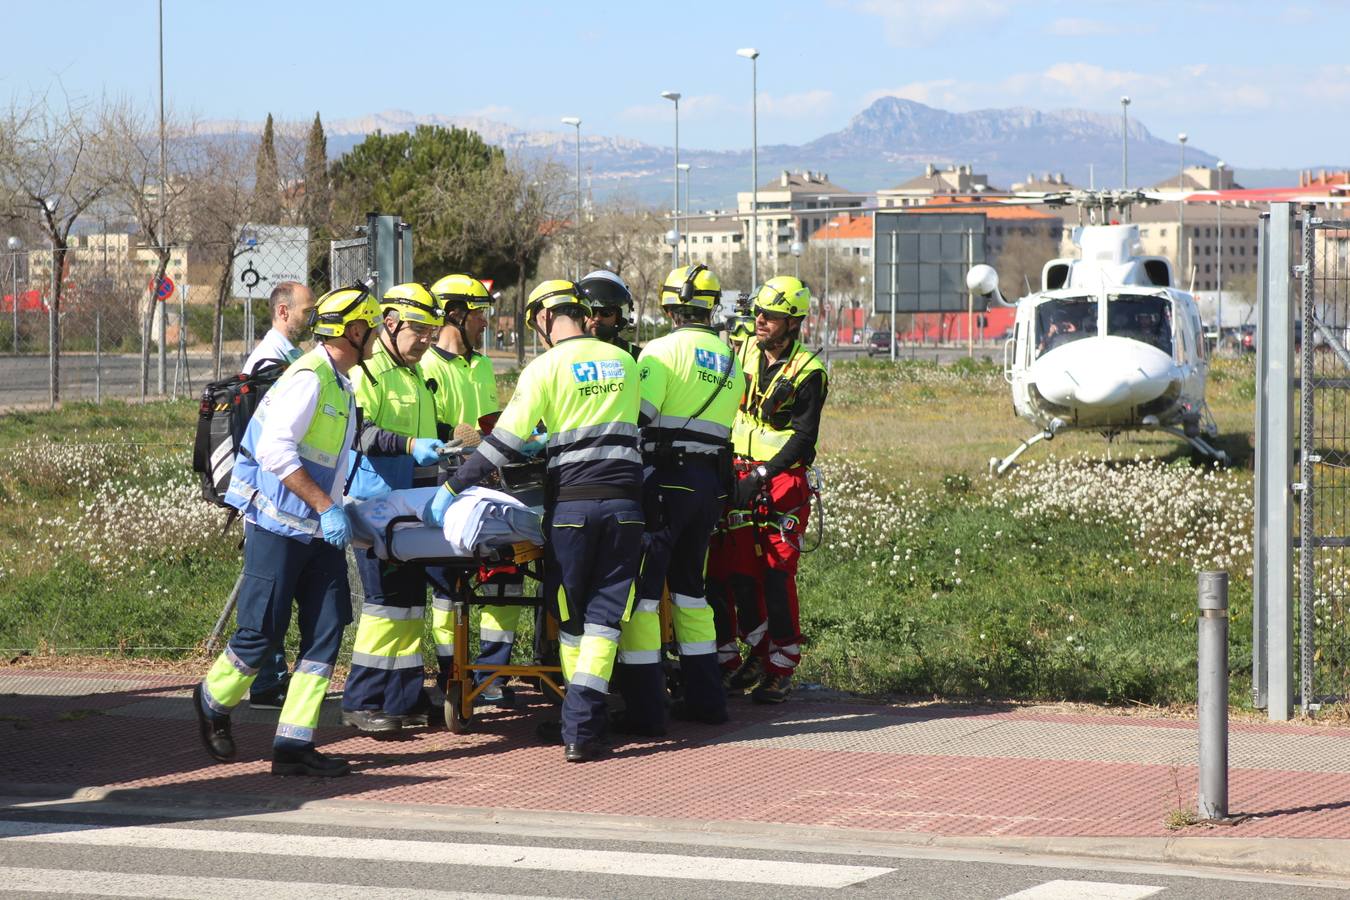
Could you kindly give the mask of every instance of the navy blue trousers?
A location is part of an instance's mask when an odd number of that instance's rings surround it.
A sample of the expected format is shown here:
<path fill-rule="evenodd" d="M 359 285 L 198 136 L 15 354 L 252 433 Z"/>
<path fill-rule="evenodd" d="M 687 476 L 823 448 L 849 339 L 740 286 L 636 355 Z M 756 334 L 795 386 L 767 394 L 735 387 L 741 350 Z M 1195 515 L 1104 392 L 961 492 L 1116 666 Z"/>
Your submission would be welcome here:
<path fill-rule="evenodd" d="M 607 724 L 606 698 L 622 623 L 630 607 L 641 551 L 644 522 L 641 505 L 634 499 L 558 501 L 545 521 L 544 597 L 554 602 L 553 610 L 560 620 L 560 650 L 569 678 L 562 710 L 562 735 L 565 743 L 592 742 L 602 736 Z"/>
<path fill-rule="evenodd" d="M 419 653 L 415 665 L 397 668 L 377 667 L 358 664 L 355 657 L 344 689 L 342 706 L 345 711 L 380 710 L 391 715 L 408 715 L 421 707 L 425 672 Z M 365 595 L 363 609 L 385 608 L 382 617 L 401 610 L 417 610 L 408 617 L 424 623 L 428 581 L 424 565 L 413 563 L 392 563 L 378 559 L 372 551 L 356 553 L 357 567 Z"/>
<path fill-rule="evenodd" d="M 300 636 L 297 658 L 331 665 L 336 661 L 345 627 L 352 622 L 351 600 L 344 552 L 317 538 L 307 543 L 245 523 L 244 577 L 237 603 L 237 628 L 228 645 L 242 663 L 255 669 L 276 658 L 289 626 L 294 603 Z M 276 746 L 287 747 L 285 739 L 277 738 Z"/>

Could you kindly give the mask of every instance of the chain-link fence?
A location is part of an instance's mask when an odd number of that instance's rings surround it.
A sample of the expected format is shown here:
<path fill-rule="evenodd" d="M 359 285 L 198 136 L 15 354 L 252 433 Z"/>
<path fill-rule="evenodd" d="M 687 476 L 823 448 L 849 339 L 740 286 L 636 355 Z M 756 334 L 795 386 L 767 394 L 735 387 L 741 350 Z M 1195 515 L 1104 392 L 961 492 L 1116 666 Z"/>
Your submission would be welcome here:
<path fill-rule="evenodd" d="M 268 298 L 278 282 L 292 280 L 308 285 L 317 296 L 333 284 L 365 278 L 370 266 L 366 237 L 339 242 L 310 237 L 305 229 L 280 226 L 245 226 L 232 244 L 185 244 L 162 254 L 159 248 L 136 245 L 127 234 L 92 234 L 73 237 L 63 260 L 58 304 L 51 248 L 0 253 L 0 379 L 7 386 L 0 407 L 42 406 L 52 401 L 95 401 L 160 396 L 194 396 L 207 381 L 236 371 L 272 325 Z M 166 256 L 163 281 L 155 281 Z"/>
<path fill-rule="evenodd" d="M 1300 522 L 1299 619 L 1300 691 L 1304 708 L 1328 701 L 1343 701 L 1350 696 L 1350 619 L 1346 616 L 1350 608 L 1350 222 L 1322 219 L 1305 210 L 1301 220 L 1298 268 L 1301 322 L 1294 328 L 1303 390 L 1300 400 Z"/>

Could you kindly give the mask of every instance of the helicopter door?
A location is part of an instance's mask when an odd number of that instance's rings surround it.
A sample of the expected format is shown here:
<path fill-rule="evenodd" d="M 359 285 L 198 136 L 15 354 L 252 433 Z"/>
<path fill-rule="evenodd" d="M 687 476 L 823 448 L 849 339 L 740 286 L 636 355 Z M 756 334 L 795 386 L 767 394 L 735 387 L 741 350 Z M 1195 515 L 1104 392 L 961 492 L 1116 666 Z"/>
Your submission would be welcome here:
<path fill-rule="evenodd" d="M 1019 320 L 1014 326 L 1013 335 L 1004 341 L 1003 354 L 1003 373 L 1005 381 L 1010 384 L 1012 383 L 1012 373 L 1018 348 L 1021 341 L 1022 325 Z"/>

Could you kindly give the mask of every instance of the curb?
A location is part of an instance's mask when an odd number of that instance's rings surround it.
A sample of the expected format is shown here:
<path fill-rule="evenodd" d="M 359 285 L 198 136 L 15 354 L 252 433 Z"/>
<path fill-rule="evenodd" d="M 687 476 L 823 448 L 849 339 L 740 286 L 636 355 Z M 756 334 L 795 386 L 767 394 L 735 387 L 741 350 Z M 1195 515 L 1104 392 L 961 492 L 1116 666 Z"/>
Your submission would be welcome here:
<path fill-rule="evenodd" d="M 70 801 L 104 804 L 108 811 L 182 819 L 200 818 L 203 813 L 268 816 L 330 824 L 339 816 L 369 826 L 372 816 L 381 816 L 380 826 L 523 836 L 531 835 L 616 841 L 678 843 L 757 850 L 804 851 L 874 857 L 927 855 L 936 858 L 981 854 L 987 857 L 1070 857 L 1129 863 L 1199 867 L 1350 880 L 1350 839 L 1224 838 L 1177 836 L 1161 838 L 1059 837 L 953 837 L 920 832 L 879 831 L 722 820 L 705 820 L 344 800 L 289 800 L 272 795 L 212 795 L 171 789 L 0 782 L 0 810 L 5 800 Z"/>

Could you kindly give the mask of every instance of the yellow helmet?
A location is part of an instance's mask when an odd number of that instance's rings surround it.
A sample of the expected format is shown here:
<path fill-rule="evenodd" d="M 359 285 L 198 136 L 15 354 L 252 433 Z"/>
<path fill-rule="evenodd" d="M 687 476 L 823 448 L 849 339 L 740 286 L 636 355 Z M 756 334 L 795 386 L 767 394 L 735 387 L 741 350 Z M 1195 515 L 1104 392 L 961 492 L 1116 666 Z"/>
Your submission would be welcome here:
<path fill-rule="evenodd" d="M 491 308 L 493 301 L 489 291 L 481 280 L 465 274 L 450 274 L 442 277 L 430 286 L 430 292 L 438 302 L 443 311 L 448 311 L 452 305 L 462 304 L 470 311 Z"/>
<path fill-rule="evenodd" d="M 768 315 L 784 315 L 792 317 L 803 317 L 809 314 L 811 298 L 810 291 L 800 279 L 792 276 L 781 275 L 771 278 L 762 285 L 756 293 L 753 303 L 756 313 L 763 312 Z"/>
<path fill-rule="evenodd" d="M 703 263 L 674 269 L 667 275 L 661 289 L 660 302 L 663 307 L 684 306 L 711 311 L 715 309 L 721 297 L 721 288 L 719 278 Z"/>
<path fill-rule="evenodd" d="M 373 328 L 379 325 L 380 309 L 370 291 L 362 284 L 329 291 L 318 299 L 311 313 L 310 324 L 315 336 L 340 337 L 349 323 L 364 321 Z"/>
<path fill-rule="evenodd" d="M 552 309 L 560 306 L 569 305 L 580 306 L 589 316 L 592 311 L 591 305 L 577 285 L 571 281 L 564 279 L 551 279 L 540 283 L 531 293 L 527 301 L 525 312 L 527 319 L 531 319 L 540 309 Z"/>
<path fill-rule="evenodd" d="M 401 321 L 416 324 L 439 326 L 444 324 L 444 313 L 436 300 L 424 286 L 415 282 L 410 282 L 392 286 L 385 294 L 381 308 L 385 313 L 391 309 L 397 312 Z"/>

